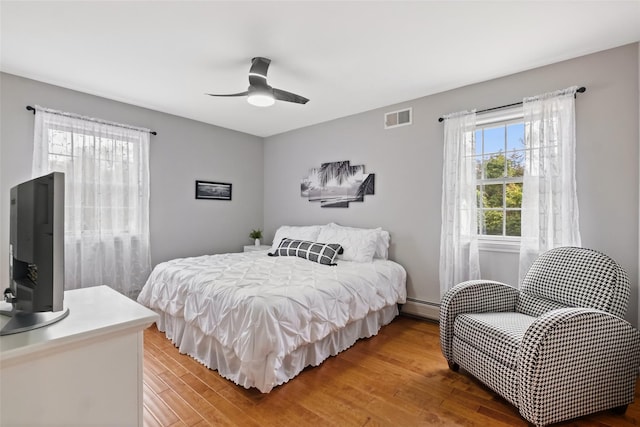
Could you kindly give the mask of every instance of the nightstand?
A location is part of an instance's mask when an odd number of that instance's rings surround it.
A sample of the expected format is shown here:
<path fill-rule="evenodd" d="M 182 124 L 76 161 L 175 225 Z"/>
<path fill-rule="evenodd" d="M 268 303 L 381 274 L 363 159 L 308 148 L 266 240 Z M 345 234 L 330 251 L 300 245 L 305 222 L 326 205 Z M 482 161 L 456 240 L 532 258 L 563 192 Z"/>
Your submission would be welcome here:
<path fill-rule="evenodd" d="M 243 247 L 243 252 L 259 251 L 266 250 L 270 249 L 272 247 L 269 245 L 262 245 L 258 246 L 252 245 L 247 245 Z"/>

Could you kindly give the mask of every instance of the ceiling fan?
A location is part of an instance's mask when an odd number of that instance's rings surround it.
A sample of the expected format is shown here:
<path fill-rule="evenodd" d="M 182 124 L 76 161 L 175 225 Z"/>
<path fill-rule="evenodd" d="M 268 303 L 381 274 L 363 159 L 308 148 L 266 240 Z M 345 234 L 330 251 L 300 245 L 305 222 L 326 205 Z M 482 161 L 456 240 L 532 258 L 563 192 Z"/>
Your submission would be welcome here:
<path fill-rule="evenodd" d="M 302 96 L 283 90 L 271 87 L 267 82 L 267 73 L 271 60 L 263 57 L 254 57 L 251 62 L 251 67 L 249 71 L 249 86 L 246 92 L 231 94 L 206 94 L 211 96 L 230 97 L 246 96 L 249 103 L 256 106 L 265 107 L 273 105 L 276 100 L 302 104 L 305 104 L 310 100 Z"/>

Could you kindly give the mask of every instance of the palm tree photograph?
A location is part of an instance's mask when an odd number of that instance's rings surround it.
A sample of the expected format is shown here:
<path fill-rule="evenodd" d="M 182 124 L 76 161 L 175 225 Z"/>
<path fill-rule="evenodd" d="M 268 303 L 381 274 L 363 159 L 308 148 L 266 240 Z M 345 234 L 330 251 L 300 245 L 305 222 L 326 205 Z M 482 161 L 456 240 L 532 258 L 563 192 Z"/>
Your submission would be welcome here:
<path fill-rule="evenodd" d="M 306 197 L 311 201 L 321 201 L 321 207 L 348 207 L 350 202 L 362 202 L 367 194 L 374 194 L 374 180 L 375 174 L 365 174 L 363 165 L 351 166 L 349 161 L 341 161 L 337 162 L 323 163 L 320 168 L 311 169 L 309 175 L 301 180 L 301 196 Z"/>

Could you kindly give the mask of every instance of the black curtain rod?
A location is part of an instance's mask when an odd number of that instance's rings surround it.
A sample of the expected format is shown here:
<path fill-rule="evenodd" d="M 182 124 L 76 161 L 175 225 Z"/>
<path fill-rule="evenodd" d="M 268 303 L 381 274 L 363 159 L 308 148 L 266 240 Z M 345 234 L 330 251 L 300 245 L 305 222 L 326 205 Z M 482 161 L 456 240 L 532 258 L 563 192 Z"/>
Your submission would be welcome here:
<path fill-rule="evenodd" d="M 36 111 L 34 107 L 28 105 L 27 107 L 26 105 L 26 109 L 33 112 L 34 116 L 36 112 Z M 150 134 L 155 136 L 156 134 L 157 136 L 157 132 L 153 131 L 149 131 Z"/>
<path fill-rule="evenodd" d="M 522 101 L 520 102 L 514 103 L 500 106 L 486 109 L 482 110 L 476 112 L 477 114 L 491 111 L 506 108 L 524 104 L 523 103 Z M 576 92 L 581 93 L 583 93 L 587 90 L 584 86 L 577 89 Z M 437 120 L 440 122 L 443 122 L 445 118 L 441 117 Z"/>

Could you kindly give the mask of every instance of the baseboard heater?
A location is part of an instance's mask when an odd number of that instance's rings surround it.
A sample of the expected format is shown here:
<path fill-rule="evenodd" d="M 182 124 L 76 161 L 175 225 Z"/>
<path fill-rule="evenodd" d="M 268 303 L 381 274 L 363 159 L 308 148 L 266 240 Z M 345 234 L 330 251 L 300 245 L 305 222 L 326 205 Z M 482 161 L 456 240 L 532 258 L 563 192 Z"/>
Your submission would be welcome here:
<path fill-rule="evenodd" d="M 402 312 L 408 314 L 426 318 L 438 321 L 439 319 L 439 314 L 440 304 L 421 300 L 415 298 L 407 297 L 407 301 L 402 307 Z"/>

